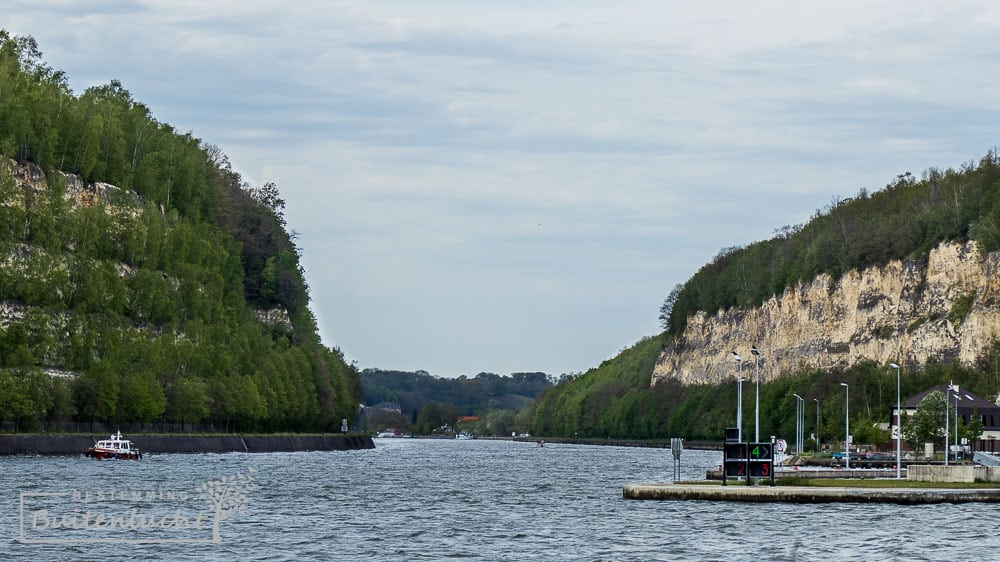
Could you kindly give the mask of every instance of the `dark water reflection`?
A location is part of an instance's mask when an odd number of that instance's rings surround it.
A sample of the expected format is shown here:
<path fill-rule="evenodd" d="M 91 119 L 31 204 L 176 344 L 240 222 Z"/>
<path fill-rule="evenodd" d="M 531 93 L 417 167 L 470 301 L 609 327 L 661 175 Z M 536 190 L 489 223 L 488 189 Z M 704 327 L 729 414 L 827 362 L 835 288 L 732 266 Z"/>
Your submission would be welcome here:
<path fill-rule="evenodd" d="M 915 506 L 831 504 L 805 505 L 627 501 L 620 497 L 624 484 L 670 480 L 673 458 L 667 450 L 523 443 L 482 441 L 378 440 L 375 451 L 288 454 L 152 455 L 138 463 L 95 462 L 80 458 L 18 457 L 0 459 L 3 489 L 0 531 L 12 559 L 287 560 L 638 560 L 1000 560 L 1000 543 L 993 530 L 997 508 L 986 504 Z M 256 488 L 245 493 L 245 510 L 220 523 L 220 542 L 211 542 L 211 529 L 123 531 L 94 529 L 58 531 L 32 528 L 33 501 L 49 501 L 52 514 L 83 508 L 70 497 L 38 497 L 30 495 L 103 489 L 187 491 L 186 501 L 115 499 L 110 509 L 162 513 L 172 509 L 193 513 L 209 505 L 196 491 L 200 484 L 239 473 L 252 475 Z M 701 479 L 706 468 L 718 465 L 719 452 L 686 451 L 682 456 L 682 478 Z M 25 538 L 71 541 L 22 544 L 20 498 L 27 493 Z M 120 542 L 137 537 L 153 540 L 143 545 Z M 111 539 L 116 542 L 75 542 L 91 539 Z"/>

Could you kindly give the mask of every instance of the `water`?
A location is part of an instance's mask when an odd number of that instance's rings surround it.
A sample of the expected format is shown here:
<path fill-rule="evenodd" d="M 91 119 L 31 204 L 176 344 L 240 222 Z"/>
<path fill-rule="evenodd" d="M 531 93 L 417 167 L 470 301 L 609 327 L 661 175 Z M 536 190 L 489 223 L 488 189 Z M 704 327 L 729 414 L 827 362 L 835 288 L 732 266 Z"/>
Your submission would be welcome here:
<path fill-rule="evenodd" d="M 169 560 L 584 560 L 588 561 L 705 560 L 845 560 L 869 559 L 944 560 L 993 559 L 1000 556 L 1000 541 L 992 531 L 997 508 L 987 504 L 909 506 L 846 504 L 795 505 L 623 500 L 620 493 L 625 484 L 670 481 L 673 460 L 669 450 L 523 443 L 501 441 L 378 440 L 376 450 L 277 454 L 150 455 L 140 462 L 98 462 L 76 457 L 0 457 L 0 480 L 3 491 L 0 512 L 0 558 L 41 560 L 104 559 Z M 166 527 L 128 530 L 89 527 L 56 529 L 37 513 L 43 508 L 49 516 L 67 516 L 91 509 L 96 513 L 153 515 Z M 254 479 L 228 481 L 228 503 L 219 524 L 219 542 L 212 542 L 211 510 L 198 485 L 238 474 Z M 682 455 L 682 479 L 702 479 L 706 468 L 719 465 L 720 452 L 686 451 Z M 177 527 L 174 513 L 189 517 L 209 512 L 199 526 Z M 127 498 L 111 497 L 113 490 L 125 491 Z M 242 504 L 243 512 L 228 510 Z"/>

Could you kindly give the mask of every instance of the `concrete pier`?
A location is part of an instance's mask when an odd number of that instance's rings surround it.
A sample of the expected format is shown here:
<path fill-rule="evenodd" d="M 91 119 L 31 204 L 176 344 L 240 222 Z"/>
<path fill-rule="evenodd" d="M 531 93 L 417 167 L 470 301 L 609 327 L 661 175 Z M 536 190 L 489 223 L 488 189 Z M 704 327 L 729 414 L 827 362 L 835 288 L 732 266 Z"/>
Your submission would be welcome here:
<path fill-rule="evenodd" d="M 840 487 L 776 486 L 749 486 L 738 484 L 723 486 L 719 485 L 675 484 L 666 483 L 630 485 L 623 488 L 624 499 L 649 500 L 689 500 L 751 502 L 816 503 L 830 503 L 837 502 L 915 504 L 983 502 L 1000 502 L 1000 488 L 980 488 L 958 489 L 936 488 L 862 488 Z"/>

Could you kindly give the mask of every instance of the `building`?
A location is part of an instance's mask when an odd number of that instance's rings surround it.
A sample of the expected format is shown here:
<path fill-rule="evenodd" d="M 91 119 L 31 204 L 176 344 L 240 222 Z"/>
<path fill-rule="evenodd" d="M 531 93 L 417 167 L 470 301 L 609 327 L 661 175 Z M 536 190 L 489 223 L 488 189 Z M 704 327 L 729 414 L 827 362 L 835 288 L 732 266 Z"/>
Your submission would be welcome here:
<path fill-rule="evenodd" d="M 906 418 L 913 416 L 920 402 L 929 394 L 936 391 L 949 396 L 948 409 L 951 433 L 954 431 L 955 413 L 954 409 L 957 400 L 958 408 L 958 419 L 963 424 L 968 424 L 974 414 L 980 417 L 983 427 L 983 432 L 979 440 L 969 444 L 974 451 L 997 452 L 1000 448 L 1000 406 L 993 402 L 960 388 L 958 393 L 948 392 L 948 385 L 943 384 L 931 387 L 924 391 L 905 399 L 901 407 Z M 898 422 L 895 405 L 891 409 L 890 434 L 895 440 L 896 432 L 896 426 Z M 954 432 L 949 437 L 949 444 L 952 445 Z"/>

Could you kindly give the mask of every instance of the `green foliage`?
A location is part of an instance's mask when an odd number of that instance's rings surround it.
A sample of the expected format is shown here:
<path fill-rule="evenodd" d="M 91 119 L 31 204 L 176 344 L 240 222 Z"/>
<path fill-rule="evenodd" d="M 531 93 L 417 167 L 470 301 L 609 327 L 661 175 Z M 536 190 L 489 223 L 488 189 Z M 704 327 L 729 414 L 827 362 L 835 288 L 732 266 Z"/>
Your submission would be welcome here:
<path fill-rule="evenodd" d="M 934 443 L 943 442 L 944 437 L 945 417 L 946 406 L 944 393 L 935 391 L 928 394 L 919 404 L 914 414 L 902 424 L 902 435 L 914 450 L 920 450 L 924 443 Z"/>
<path fill-rule="evenodd" d="M 828 274 L 836 281 L 845 271 L 883 265 L 893 260 L 926 260 L 927 253 L 942 242 L 976 240 L 981 252 L 1000 250 L 1000 159 L 992 150 L 976 164 L 971 163 L 958 170 L 928 170 L 919 181 L 908 173 L 902 174 L 880 191 L 870 195 L 863 189 L 855 197 L 835 200 L 825 209 L 818 210 L 807 224 L 780 229 L 772 239 L 740 247 L 726 248 L 685 283 L 680 290 L 673 289 L 661 309 L 661 321 L 669 334 L 682 334 L 689 317 L 700 311 L 710 314 L 727 308 L 757 305 L 798 282 L 810 280 L 821 274 Z"/>
<path fill-rule="evenodd" d="M 424 371 L 408 372 L 367 369 L 361 372 L 362 402 L 371 407 L 385 402 L 398 404 L 403 418 L 413 420 L 413 432 L 426 433 L 444 424 L 452 425 L 457 416 L 482 416 L 491 411 L 494 419 L 484 419 L 474 428 L 479 435 L 508 435 L 516 412 L 523 409 L 544 390 L 553 386 L 548 376 L 542 372 L 519 373 L 503 376 L 492 373 L 480 373 L 472 378 L 464 376 L 453 379 L 435 377 Z M 392 421 L 380 418 L 370 421 L 369 425 L 376 429 L 398 423 L 394 417 Z M 434 425 L 421 422 L 421 417 L 429 406 Z M 437 413 L 446 408 L 452 418 L 446 419 Z M 527 431 L 526 427 L 521 427 L 518 432 Z M 508 412 L 509 420 L 505 415 L 498 412 Z M 395 424 L 396 429 L 404 429 Z"/>
<path fill-rule="evenodd" d="M 928 317 L 921 316 L 910 323 L 906 330 L 909 335 L 914 332 L 928 320 Z"/>
<path fill-rule="evenodd" d="M 0 416 L 19 424 L 50 424 L 71 418 L 119 423 L 166 421 L 185 424 L 215 424 L 229 430 L 338 430 L 341 418 L 354 418 L 360 389 L 356 373 L 339 352 L 320 344 L 297 247 L 285 228 L 284 203 L 274 183 L 255 189 L 244 182 L 218 149 L 155 119 L 118 81 L 90 88 L 77 97 L 68 89 L 64 75 L 44 65 L 36 41 L 0 31 L 0 248 L 8 258 L 0 272 L 0 302 L 12 307 L 0 329 Z M 262 323 L 254 310 L 286 310 L 292 325 Z M 19 185 L 12 174 L 10 159 L 44 182 Z M 43 368 L 75 372 L 73 379 L 49 377 Z"/>
<path fill-rule="evenodd" d="M 958 297 L 953 301 L 951 310 L 948 314 L 948 320 L 955 325 L 961 324 L 965 319 L 972 308 L 975 298 L 975 293 L 968 293 Z"/>
<path fill-rule="evenodd" d="M 616 357 L 579 376 L 565 381 L 539 395 L 530 408 L 531 433 L 542 435 L 575 437 L 628 437 L 639 438 L 662 437 L 670 406 L 675 400 L 674 392 L 678 389 L 667 386 L 649 389 L 649 378 L 664 341 L 662 337 L 653 337 L 642 340 Z"/>
<path fill-rule="evenodd" d="M 567 379 L 542 393 L 522 414 L 531 433 L 542 436 L 641 439 L 681 437 L 691 440 L 719 442 L 725 428 L 735 426 L 737 401 L 737 382 L 732 380 L 717 384 L 684 385 L 670 378 L 650 387 L 649 376 L 666 336 L 645 339 L 582 376 Z M 893 369 L 869 360 L 861 360 L 847 369 L 830 371 L 804 368 L 792 375 L 760 384 L 760 432 L 762 437 L 778 436 L 790 441 L 795 432 L 796 393 L 806 399 L 805 435 L 818 434 L 821 442 L 836 449 L 842 446 L 845 430 L 845 393 L 841 383 L 848 383 L 850 390 L 851 432 L 857 445 L 886 445 L 890 436 L 877 425 L 888 422 L 896 399 L 896 377 Z M 981 396 L 996 396 L 1000 389 L 1000 340 L 993 340 L 973 365 L 947 364 L 932 359 L 921 368 L 907 368 L 900 380 L 902 397 L 911 396 L 945 381 L 952 381 Z M 754 435 L 755 389 L 751 380 L 743 385 L 743 435 Z M 969 424 L 969 432 L 981 431 L 981 421 L 974 415 Z M 943 427 L 943 400 L 939 425 Z"/>

